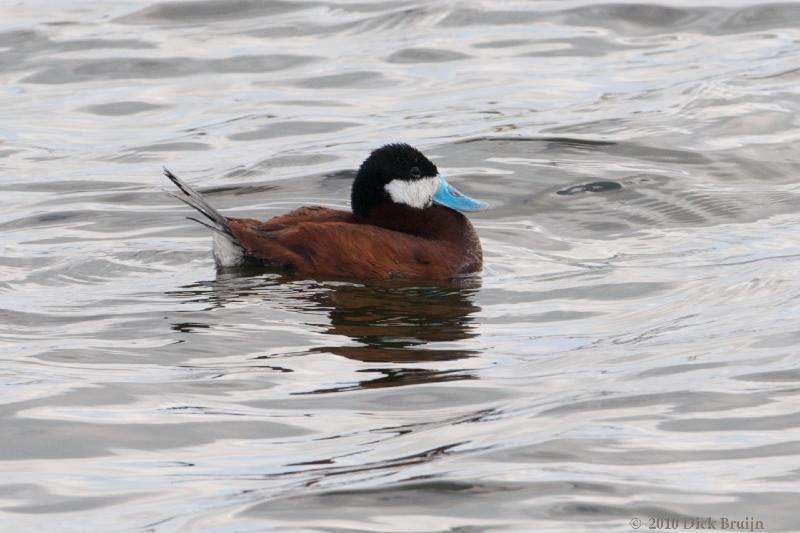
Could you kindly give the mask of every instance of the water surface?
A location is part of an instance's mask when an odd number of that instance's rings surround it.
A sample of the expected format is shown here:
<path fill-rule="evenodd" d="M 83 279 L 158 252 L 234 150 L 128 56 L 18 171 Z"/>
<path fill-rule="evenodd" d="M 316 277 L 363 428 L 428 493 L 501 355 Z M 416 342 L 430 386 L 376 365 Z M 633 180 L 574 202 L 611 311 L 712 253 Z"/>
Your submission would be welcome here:
<path fill-rule="evenodd" d="M 393 2 L 199 0 L 160 2 L 20 2 L 5 10 L 0 25 L 0 377 L 0 524 L 7 531 L 398 531 L 631 531 L 632 518 L 754 517 L 772 531 L 796 530 L 800 492 L 800 368 L 797 364 L 800 184 L 800 4 L 745 1 L 636 3 L 583 1 Z M 412 143 L 427 153 L 458 187 L 494 207 L 472 217 L 484 244 L 485 272 L 460 283 L 434 286 L 298 279 L 267 272 L 215 273 L 207 230 L 185 219 L 189 210 L 164 193 L 163 164 L 196 186 L 225 213 L 265 218 L 308 203 L 346 208 L 354 170 L 370 150 L 392 140 Z"/>

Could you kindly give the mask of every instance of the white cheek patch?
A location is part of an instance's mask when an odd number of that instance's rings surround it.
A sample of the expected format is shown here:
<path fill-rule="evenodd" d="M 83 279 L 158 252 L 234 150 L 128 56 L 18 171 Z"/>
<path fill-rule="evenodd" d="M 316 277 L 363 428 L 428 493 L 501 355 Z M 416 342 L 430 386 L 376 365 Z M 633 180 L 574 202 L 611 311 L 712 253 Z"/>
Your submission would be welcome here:
<path fill-rule="evenodd" d="M 432 202 L 432 198 L 438 187 L 438 181 L 437 177 L 431 177 L 408 181 L 410 180 L 395 179 L 385 185 L 385 189 L 395 203 L 401 203 L 417 209 L 422 209 L 429 206 Z"/>

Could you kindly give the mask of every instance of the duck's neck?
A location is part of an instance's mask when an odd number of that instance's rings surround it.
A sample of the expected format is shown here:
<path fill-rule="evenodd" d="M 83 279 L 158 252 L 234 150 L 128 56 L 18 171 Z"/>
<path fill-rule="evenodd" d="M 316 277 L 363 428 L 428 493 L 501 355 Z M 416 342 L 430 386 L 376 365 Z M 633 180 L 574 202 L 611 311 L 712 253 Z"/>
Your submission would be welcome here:
<path fill-rule="evenodd" d="M 379 204 L 372 209 L 367 217 L 358 218 L 360 222 L 430 239 L 440 239 L 452 242 L 460 243 L 471 240 L 475 234 L 473 227 L 467 218 L 459 212 L 443 206 L 436 205 L 423 209 L 416 209 L 400 204 L 387 202 Z"/>

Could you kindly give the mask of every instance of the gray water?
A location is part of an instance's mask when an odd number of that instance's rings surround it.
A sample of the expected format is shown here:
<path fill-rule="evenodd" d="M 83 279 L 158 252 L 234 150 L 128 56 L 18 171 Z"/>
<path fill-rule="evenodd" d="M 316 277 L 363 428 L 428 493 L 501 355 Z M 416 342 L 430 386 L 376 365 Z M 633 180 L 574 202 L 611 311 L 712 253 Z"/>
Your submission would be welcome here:
<path fill-rule="evenodd" d="M 548 1 L 380 2 L 207 0 L 175 2 L 36 0 L 5 3 L 0 16 L 0 527 L 4 531 L 249 532 L 271 530 L 336 532 L 631 531 L 634 517 L 647 529 L 651 519 L 758 519 L 769 532 L 800 528 L 800 307 L 800 150 L 800 3 L 666 1 L 660 4 Z M 166 165 L 230 215 L 267 218 L 308 203 L 346 208 L 353 171 L 372 148 L 402 140 L 422 148 L 460 189 L 493 205 L 473 217 L 487 257 L 482 275 L 455 285 L 419 286 L 298 279 L 267 272 L 215 273 L 207 230 L 185 219 L 191 212 L 169 196 L 159 168 Z"/>

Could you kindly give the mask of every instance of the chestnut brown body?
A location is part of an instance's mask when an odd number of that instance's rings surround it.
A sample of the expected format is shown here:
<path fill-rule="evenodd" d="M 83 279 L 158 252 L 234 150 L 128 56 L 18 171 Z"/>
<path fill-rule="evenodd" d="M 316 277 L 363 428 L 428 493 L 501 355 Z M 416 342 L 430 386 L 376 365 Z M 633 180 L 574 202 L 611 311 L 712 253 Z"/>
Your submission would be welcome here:
<path fill-rule="evenodd" d="M 360 219 L 352 213 L 315 206 L 305 207 L 263 222 L 252 219 L 227 218 L 230 229 L 249 257 L 273 267 L 324 277 L 342 277 L 358 279 L 419 279 L 446 280 L 462 274 L 479 271 L 482 266 L 482 253 L 479 239 L 472 225 L 464 215 L 452 209 L 437 205 L 422 209 L 387 203 L 374 208 L 368 217 Z"/>

